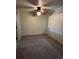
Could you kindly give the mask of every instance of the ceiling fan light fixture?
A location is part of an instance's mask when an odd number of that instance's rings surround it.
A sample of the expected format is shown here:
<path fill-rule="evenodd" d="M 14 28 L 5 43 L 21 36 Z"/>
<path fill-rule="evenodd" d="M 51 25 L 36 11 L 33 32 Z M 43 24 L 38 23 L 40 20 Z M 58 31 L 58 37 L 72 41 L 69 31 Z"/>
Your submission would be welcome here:
<path fill-rule="evenodd" d="M 41 14 L 41 12 L 37 12 L 37 15 L 40 16 Z"/>

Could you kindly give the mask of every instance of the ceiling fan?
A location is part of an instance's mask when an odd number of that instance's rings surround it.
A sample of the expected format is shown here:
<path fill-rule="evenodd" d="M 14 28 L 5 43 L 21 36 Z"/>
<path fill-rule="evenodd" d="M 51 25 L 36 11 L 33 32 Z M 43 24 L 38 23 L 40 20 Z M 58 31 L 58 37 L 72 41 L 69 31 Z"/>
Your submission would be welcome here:
<path fill-rule="evenodd" d="M 26 1 L 25 3 L 25 0 L 23 4 L 27 5 L 29 8 L 25 8 L 27 7 L 21 9 L 25 10 L 30 11 L 39 16 L 41 15 L 45 15 L 48 14 L 48 10 L 53 10 L 54 13 L 55 9 L 54 11 L 55 7 L 53 6 L 54 7 L 50 7 L 44 6 L 43 0 L 38 0 L 38 4 L 36 5 L 31 4 L 28 2 L 27 1 L 27 0 Z"/>
<path fill-rule="evenodd" d="M 51 9 L 53 8 L 43 6 L 44 4 L 43 5 L 43 0 L 38 0 L 38 4 L 36 5 L 30 4 L 32 3 L 27 2 L 27 0 L 25 0 L 22 5 L 25 5 L 23 4 L 28 5 L 26 6 L 24 7 L 26 8 L 20 8 L 23 10 L 31 11 L 32 12 L 39 16 L 40 15 L 46 15 L 48 13 L 46 9 Z M 26 7 L 28 6 L 28 8 Z"/>

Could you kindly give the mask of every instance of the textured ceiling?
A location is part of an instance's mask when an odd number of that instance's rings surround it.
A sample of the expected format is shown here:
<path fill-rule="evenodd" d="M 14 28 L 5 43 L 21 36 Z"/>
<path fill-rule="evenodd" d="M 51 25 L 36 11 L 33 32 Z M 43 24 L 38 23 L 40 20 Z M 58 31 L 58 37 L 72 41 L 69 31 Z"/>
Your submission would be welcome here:
<path fill-rule="evenodd" d="M 52 11 L 62 11 L 63 9 L 63 0 L 42 0 L 42 4 L 43 6 L 52 7 L 53 9 L 46 10 L 50 13 L 48 14 L 51 14 L 54 12 Z M 27 8 L 32 8 L 32 6 L 34 6 L 38 5 L 39 0 L 16 0 L 16 7 L 19 8 L 24 8 L 29 9 Z M 59 10 L 57 10 L 57 9 L 58 9 Z"/>

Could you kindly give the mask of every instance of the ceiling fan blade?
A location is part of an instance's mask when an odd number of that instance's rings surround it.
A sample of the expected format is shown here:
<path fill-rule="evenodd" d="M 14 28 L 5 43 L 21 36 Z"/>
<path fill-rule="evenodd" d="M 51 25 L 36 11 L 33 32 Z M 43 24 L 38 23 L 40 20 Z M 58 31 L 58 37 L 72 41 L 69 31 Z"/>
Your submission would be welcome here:
<path fill-rule="evenodd" d="M 54 5 L 53 7 L 51 7 L 43 6 L 42 9 L 55 9 Z"/>
<path fill-rule="evenodd" d="M 32 7 L 36 6 L 24 0 L 17 0 L 16 3 L 18 7 L 19 5 L 21 6 Z"/>
<path fill-rule="evenodd" d="M 29 11 L 33 11 L 35 9 L 33 8 L 28 8 L 30 9 L 25 8 L 21 8 L 21 10 Z"/>
<path fill-rule="evenodd" d="M 59 10 L 63 10 L 63 7 L 51 6 L 53 7 L 48 6 L 50 7 L 46 6 L 43 6 L 42 9 L 54 10 L 58 11 Z"/>

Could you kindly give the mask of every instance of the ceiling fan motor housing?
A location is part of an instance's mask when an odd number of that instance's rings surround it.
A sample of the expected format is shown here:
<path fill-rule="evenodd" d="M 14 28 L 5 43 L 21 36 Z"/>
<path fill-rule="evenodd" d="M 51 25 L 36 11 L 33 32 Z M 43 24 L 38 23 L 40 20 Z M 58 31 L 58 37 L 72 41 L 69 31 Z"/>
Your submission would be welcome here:
<path fill-rule="evenodd" d="M 37 7 L 37 10 L 40 11 L 41 9 L 41 7 Z"/>
<path fill-rule="evenodd" d="M 40 12 L 42 16 L 43 15 L 46 15 L 47 13 L 45 10 L 41 11 L 41 7 L 38 6 L 36 10 L 34 10 L 34 12 L 37 16 L 37 12 Z"/>

